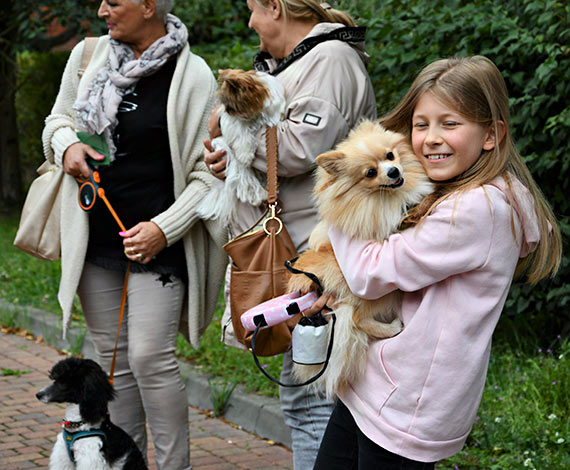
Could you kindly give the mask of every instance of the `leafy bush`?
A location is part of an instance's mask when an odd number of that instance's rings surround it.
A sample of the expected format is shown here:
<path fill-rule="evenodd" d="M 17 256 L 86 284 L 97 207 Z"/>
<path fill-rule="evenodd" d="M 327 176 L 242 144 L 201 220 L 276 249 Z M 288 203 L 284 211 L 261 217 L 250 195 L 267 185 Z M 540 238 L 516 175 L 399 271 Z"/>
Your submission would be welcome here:
<path fill-rule="evenodd" d="M 16 102 L 18 118 L 20 157 L 24 178 L 26 185 L 37 176 L 34 170 L 44 161 L 41 138 L 45 118 L 50 112 L 58 92 L 61 78 L 69 53 L 65 52 L 42 53 L 38 52 L 23 52 L 18 55 L 18 92 L 16 96 Z"/>
<path fill-rule="evenodd" d="M 190 44 L 214 44 L 218 47 L 224 46 L 226 50 L 234 43 L 245 40 L 252 40 L 256 34 L 248 28 L 248 22 L 249 12 L 245 1 L 219 0 L 178 0 L 173 11 L 188 27 Z"/>

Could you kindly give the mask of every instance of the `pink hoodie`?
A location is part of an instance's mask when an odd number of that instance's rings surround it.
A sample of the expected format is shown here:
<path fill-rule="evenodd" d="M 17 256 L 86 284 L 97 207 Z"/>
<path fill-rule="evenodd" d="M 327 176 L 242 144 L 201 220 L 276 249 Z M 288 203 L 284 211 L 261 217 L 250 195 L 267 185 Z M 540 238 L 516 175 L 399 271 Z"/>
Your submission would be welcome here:
<path fill-rule="evenodd" d="M 518 181 L 513 182 L 516 197 L 515 212 L 510 209 L 503 178 L 489 184 L 449 198 L 438 206 L 418 229 L 414 228 L 393 235 L 383 243 L 353 241 L 337 229 L 331 227 L 329 234 L 339 264 L 351 290 L 358 296 L 371 299 L 380 297 L 396 289 L 404 291 L 401 316 L 406 327 L 397 337 L 371 342 L 365 375 L 338 393 L 365 435 L 385 449 L 414 460 L 429 462 L 446 458 L 460 451 L 472 427 L 484 388 L 491 346 L 491 338 L 505 302 L 518 259 L 526 256 L 535 248 L 539 233 L 534 202 L 526 188 Z M 511 213 L 513 217 L 516 239 L 512 233 Z"/>

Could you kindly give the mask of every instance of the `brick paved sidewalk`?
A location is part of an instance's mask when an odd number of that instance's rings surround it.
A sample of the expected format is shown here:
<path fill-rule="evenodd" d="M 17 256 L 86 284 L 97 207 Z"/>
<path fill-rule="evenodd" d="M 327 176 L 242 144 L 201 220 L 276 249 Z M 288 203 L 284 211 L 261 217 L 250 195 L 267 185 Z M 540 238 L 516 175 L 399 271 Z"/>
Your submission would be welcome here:
<path fill-rule="evenodd" d="M 49 383 L 47 372 L 62 356 L 54 349 L 31 338 L 1 333 L 0 338 L 0 411 L 0 468 L 4 470 L 14 470 L 36 468 L 47 468 L 51 449 L 59 430 L 58 421 L 63 417 L 63 406 L 55 404 L 44 404 L 35 399 L 35 393 Z M 292 469 L 292 451 L 239 429 L 223 420 L 209 418 L 205 412 L 189 406 L 189 417 L 192 470 Z M 149 450 L 150 470 L 156 470 L 152 445 Z M 11 372 L 26 372 L 17 375 Z"/>

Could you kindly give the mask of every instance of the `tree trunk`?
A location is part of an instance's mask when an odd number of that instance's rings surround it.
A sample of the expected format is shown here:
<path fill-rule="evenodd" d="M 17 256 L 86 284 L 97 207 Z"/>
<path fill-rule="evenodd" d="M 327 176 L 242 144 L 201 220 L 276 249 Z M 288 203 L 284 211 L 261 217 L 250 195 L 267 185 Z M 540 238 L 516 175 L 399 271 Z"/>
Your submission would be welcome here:
<path fill-rule="evenodd" d="M 23 195 L 20 168 L 18 140 L 18 134 L 15 103 L 16 79 L 16 54 L 14 48 L 14 28 L 10 28 L 10 22 L 12 2 L 3 2 L 0 13 L 0 31 L 10 31 L 2 39 L 0 47 L 0 165 L 0 207 L 13 207 L 18 205 L 22 200 Z"/>

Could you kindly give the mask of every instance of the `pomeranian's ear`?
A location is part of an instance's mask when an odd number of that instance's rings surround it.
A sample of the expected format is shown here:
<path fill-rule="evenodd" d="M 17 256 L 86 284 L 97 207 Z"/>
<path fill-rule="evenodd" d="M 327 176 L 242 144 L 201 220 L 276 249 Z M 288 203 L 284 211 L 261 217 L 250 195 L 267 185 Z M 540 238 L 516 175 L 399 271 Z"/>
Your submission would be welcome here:
<path fill-rule="evenodd" d="M 413 155 L 414 153 L 410 142 L 408 137 L 402 137 L 395 145 L 395 147 L 398 151 L 401 156 L 405 154 Z"/>
<path fill-rule="evenodd" d="M 342 152 L 336 151 L 332 151 L 319 155 L 316 159 L 316 163 L 320 166 L 326 171 L 330 174 L 334 176 L 340 173 L 342 168 L 342 164 L 345 156 Z"/>

